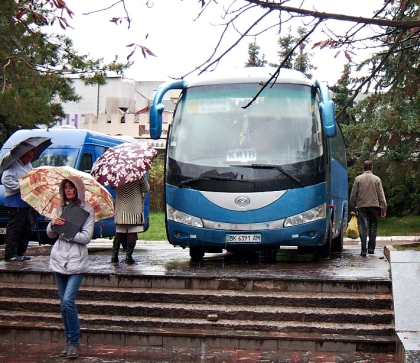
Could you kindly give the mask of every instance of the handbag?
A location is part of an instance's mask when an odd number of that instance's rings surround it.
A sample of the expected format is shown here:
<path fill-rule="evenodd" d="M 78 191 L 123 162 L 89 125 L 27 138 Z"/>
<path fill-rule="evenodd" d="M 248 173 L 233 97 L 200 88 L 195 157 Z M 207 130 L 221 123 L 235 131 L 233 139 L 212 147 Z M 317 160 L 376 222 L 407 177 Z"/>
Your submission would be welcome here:
<path fill-rule="evenodd" d="M 353 239 L 357 239 L 359 236 L 359 231 L 358 226 L 357 217 L 353 215 L 351 218 L 346 230 L 346 236 Z"/>

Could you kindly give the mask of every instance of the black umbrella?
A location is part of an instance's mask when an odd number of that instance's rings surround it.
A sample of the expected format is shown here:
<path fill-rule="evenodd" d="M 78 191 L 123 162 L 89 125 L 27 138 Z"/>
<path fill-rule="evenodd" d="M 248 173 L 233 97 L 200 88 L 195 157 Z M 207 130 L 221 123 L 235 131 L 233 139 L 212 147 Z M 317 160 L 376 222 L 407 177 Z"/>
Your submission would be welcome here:
<path fill-rule="evenodd" d="M 50 137 L 29 137 L 14 146 L 4 157 L 1 162 L 0 167 L 0 174 L 4 172 L 8 168 L 18 159 L 26 153 L 31 150 L 33 150 L 35 155 L 32 161 L 37 160 L 42 152 L 52 144 Z"/>

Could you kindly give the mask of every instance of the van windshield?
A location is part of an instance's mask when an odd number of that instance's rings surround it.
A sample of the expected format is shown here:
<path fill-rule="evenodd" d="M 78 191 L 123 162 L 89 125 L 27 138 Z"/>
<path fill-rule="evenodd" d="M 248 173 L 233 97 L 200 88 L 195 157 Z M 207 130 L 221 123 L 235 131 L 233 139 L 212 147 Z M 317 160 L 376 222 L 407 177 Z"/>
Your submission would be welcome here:
<path fill-rule="evenodd" d="M 48 148 L 42 153 L 38 159 L 32 162 L 32 167 L 49 166 L 69 166 L 74 168 L 76 163 L 77 157 L 80 149 L 71 149 L 65 148 L 67 149 Z"/>

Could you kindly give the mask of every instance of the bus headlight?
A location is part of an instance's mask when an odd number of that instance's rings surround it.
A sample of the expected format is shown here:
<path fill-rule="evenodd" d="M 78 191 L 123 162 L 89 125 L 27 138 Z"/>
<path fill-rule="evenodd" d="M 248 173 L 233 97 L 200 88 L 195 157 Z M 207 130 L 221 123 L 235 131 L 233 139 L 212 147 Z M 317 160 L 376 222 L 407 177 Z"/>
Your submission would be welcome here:
<path fill-rule="evenodd" d="M 302 213 L 286 218 L 285 222 L 284 223 L 284 227 L 289 227 L 298 225 L 315 221 L 315 220 L 324 219 L 326 218 L 326 203 L 323 203 L 323 204 Z"/>
<path fill-rule="evenodd" d="M 193 226 L 194 227 L 203 228 L 203 223 L 201 219 L 179 211 L 168 205 L 167 206 L 167 218 L 170 220 L 187 225 Z"/>

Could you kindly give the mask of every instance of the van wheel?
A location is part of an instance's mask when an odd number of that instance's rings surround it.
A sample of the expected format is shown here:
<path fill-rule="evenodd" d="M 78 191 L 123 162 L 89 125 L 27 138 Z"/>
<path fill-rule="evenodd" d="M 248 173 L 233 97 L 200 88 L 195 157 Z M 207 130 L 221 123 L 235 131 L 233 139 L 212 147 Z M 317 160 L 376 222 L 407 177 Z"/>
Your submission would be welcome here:
<path fill-rule="evenodd" d="M 203 248 L 199 247 L 190 247 L 190 256 L 192 261 L 197 262 L 202 261 L 204 254 L 205 253 Z"/>

